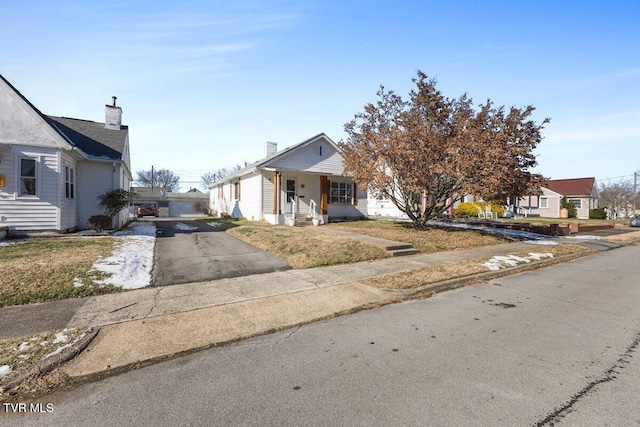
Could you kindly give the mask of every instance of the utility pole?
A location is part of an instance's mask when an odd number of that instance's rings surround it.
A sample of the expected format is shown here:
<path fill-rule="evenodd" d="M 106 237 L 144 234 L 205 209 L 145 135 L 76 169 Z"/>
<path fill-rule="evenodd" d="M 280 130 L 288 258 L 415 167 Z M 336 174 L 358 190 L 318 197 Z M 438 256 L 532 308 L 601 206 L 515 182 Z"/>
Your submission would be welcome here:
<path fill-rule="evenodd" d="M 153 193 L 154 185 L 154 167 L 152 164 L 151 171 L 151 190 Z M 635 207 L 634 208 L 635 210 Z"/>
<path fill-rule="evenodd" d="M 637 202 L 638 195 L 637 186 L 638 182 L 637 177 L 638 179 L 638 173 L 636 170 L 634 173 L 634 181 L 633 200 L 633 214 L 634 218 L 636 214 Z"/>

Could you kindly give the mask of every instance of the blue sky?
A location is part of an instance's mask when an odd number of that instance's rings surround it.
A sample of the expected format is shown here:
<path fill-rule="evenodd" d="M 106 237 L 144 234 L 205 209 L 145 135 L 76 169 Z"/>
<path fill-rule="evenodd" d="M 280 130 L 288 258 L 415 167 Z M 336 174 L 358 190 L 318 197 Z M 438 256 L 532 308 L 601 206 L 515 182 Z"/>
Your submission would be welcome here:
<path fill-rule="evenodd" d="M 133 170 L 169 168 L 182 178 L 184 188 L 197 186 L 201 173 L 263 158 L 265 141 L 276 141 L 282 149 L 324 131 L 335 141 L 345 138 L 342 126 L 373 100 L 380 85 L 406 96 L 418 69 L 437 79 L 439 89 L 450 98 L 466 93 L 478 103 L 491 99 L 500 106 L 536 106 L 535 120 L 551 119 L 538 150 L 538 172 L 552 178 L 595 177 L 602 181 L 630 179 L 640 165 L 640 1 L 447 1 L 216 1 L 68 1 L 1 0 L 0 25 L 4 37 L 0 46 L 0 73 L 45 114 L 104 121 L 104 106 L 115 94 L 130 132 Z"/>

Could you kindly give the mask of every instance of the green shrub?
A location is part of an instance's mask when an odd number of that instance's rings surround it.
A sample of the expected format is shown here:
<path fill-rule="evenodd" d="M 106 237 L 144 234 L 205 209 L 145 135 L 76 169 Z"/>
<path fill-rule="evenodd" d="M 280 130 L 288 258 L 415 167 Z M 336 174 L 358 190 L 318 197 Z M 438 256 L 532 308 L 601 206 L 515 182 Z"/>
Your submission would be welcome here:
<path fill-rule="evenodd" d="M 577 211 L 575 205 L 568 200 L 566 196 L 561 199 L 561 208 L 567 209 L 568 213 L 568 218 L 576 218 L 577 216 Z"/>
<path fill-rule="evenodd" d="M 603 208 L 600 208 L 596 209 L 591 209 L 589 212 L 589 219 L 607 219 L 607 215 L 605 209 Z"/>

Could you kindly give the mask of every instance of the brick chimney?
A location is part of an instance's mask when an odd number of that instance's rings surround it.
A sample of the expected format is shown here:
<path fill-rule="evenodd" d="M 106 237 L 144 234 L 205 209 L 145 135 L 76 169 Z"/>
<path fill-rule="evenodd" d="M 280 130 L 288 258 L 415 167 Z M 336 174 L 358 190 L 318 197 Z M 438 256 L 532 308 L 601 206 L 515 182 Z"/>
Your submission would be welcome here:
<path fill-rule="evenodd" d="M 105 129 L 119 130 L 121 129 L 122 119 L 122 109 L 116 105 L 117 96 L 112 96 L 113 101 L 112 105 L 105 105 Z"/>

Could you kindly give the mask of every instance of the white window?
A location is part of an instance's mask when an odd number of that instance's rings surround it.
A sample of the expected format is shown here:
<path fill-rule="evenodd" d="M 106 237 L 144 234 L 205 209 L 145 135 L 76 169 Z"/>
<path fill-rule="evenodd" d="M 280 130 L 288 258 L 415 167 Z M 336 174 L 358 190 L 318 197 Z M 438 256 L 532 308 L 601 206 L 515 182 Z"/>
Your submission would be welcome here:
<path fill-rule="evenodd" d="M 75 199 L 75 169 L 69 166 L 65 166 L 65 197 L 68 199 Z"/>
<path fill-rule="evenodd" d="M 576 198 L 568 199 L 570 200 L 568 201 L 574 205 L 576 209 L 580 209 L 582 206 L 582 199 Z"/>
<path fill-rule="evenodd" d="M 240 193 L 241 189 L 240 182 L 239 180 L 232 183 L 232 190 L 231 199 L 234 200 L 240 200 Z"/>
<path fill-rule="evenodd" d="M 353 183 L 349 182 L 339 182 L 331 181 L 331 198 L 330 203 L 334 203 L 351 204 L 353 200 Z"/>
<path fill-rule="evenodd" d="M 548 199 L 545 197 L 541 197 L 540 200 L 540 208 L 548 208 Z"/>
<path fill-rule="evenodd" d="M 35 196 L 36 194 L 36 159 L 31 159 L 21 158 L 20 161 L 20 183 L 19 196 Z"/>

